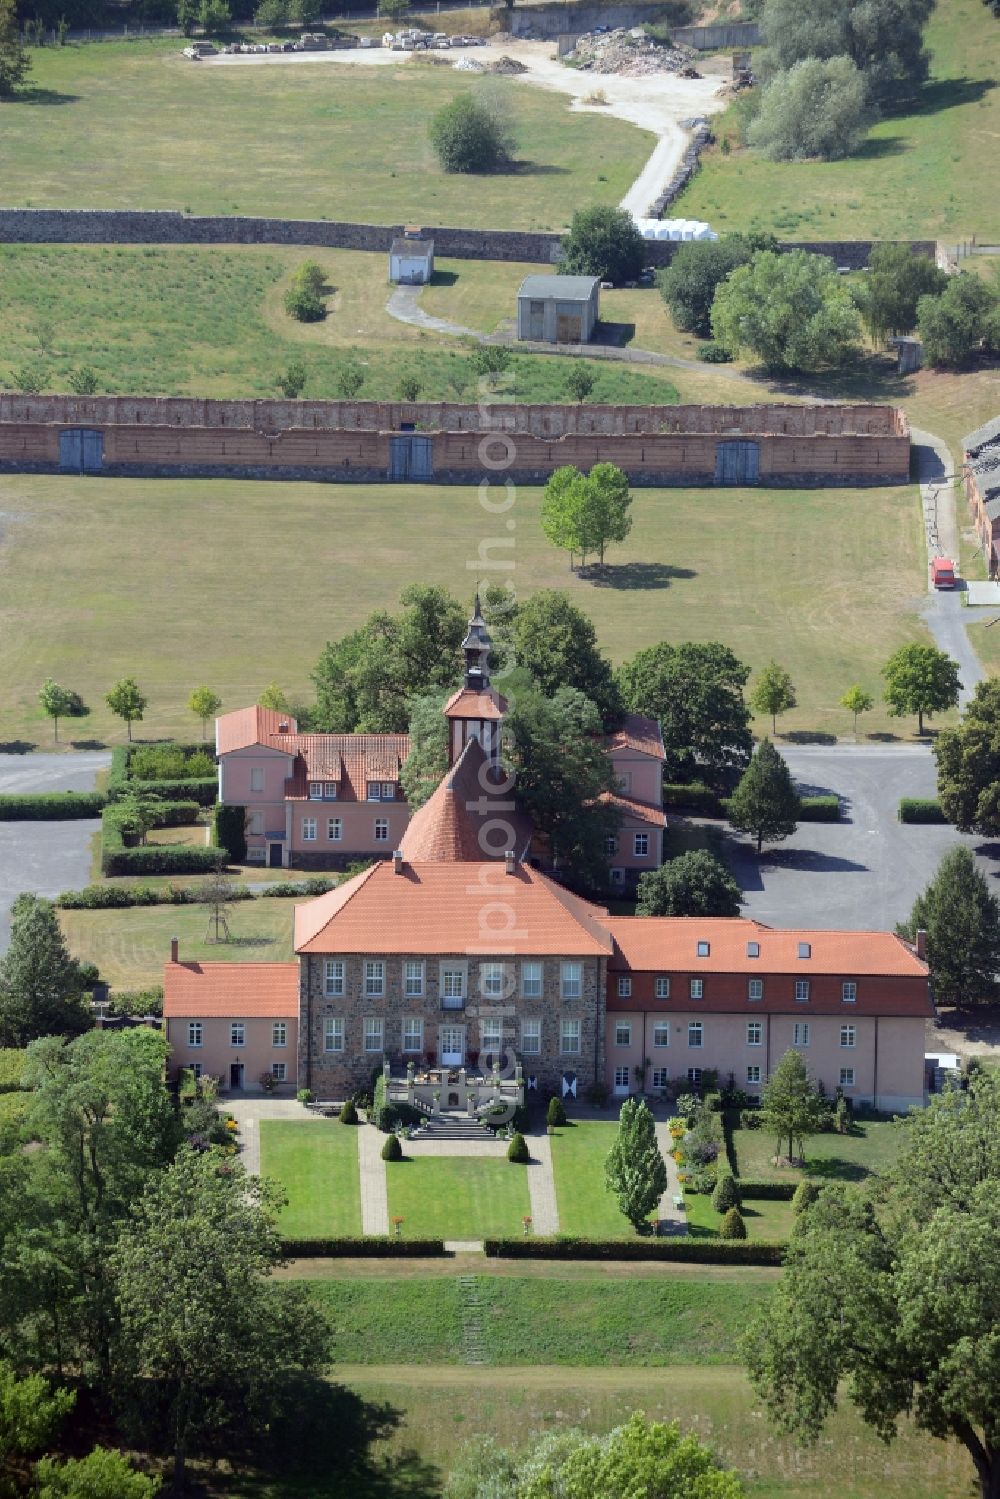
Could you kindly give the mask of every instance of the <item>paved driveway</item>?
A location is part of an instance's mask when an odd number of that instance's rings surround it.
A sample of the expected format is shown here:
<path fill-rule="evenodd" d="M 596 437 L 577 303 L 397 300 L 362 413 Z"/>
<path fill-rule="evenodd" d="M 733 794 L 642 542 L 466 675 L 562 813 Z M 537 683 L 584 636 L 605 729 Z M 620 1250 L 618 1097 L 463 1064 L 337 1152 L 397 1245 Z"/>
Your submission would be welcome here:
<path fill-rule="evenodd" d="M 77 888 L 89 882 L 91 837 L 100 827 L 99 820 L 86 819 L 61 822 L 0 822 L 0 952 L 7 949 L 10 929 L 9 910 L 15 896 L 25 890 L 51 897 L 66 889 Z M 0 793 L 13 794 L 93 789 L 97 773 L 110 765 L 110 755 L 105 752 L 82 752 L 69 754 L 0 755 Z"/>
<path fill-rule="evenodd" d="M 895 818 L 901 796 L 935 796 L 935 766 L 929 749 L 918 746 L 830 746 L 779 746 L 801 790 L 811 794 L 834 792 L 842 798 L 843 820 L 838 824 L 801 824 L 792 838 L 770 848 L 759 861 L 752 844 L 728 834 L 725 845 L 726 856 L 745 895 L 744 913 L 768 924 L 821 928 L 891 929 L 906 916 L 946 850 L 962 842 L 971 848 L 1000 895 L 1000 845 L 960 834 L 948 826 L 902 825 Z"/>

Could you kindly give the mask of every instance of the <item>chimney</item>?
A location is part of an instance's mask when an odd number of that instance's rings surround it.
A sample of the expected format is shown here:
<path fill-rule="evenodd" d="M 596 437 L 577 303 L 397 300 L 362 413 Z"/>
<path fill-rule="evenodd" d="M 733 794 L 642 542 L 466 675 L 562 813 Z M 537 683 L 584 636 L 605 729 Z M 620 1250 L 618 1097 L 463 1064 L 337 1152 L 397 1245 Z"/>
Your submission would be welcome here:
<path fill-rule="evenodd" d="M 179 938 L 173 937 L 170 942 L 170 961 L 175 964 L 179 962 Z"/>
<path fill-rule="evenodd" d="M 400 874 L 403 872 L 404 863 L 403 852 L 400 848 L 396 848 L 392 854 L 393 873 Z"/>
<path fill-rule="evenodd" d="M 915 934 L 915 951 L 918 958 L 922 960 L 926 959 L 927 930 L 920 927 Z"/>
<path fill-rule="evenodd" d="M 508 875 L 513 875 L 515 871 L 515 855 L 513 850 L 507 850 L 505 854 L 505 873 Z"/>

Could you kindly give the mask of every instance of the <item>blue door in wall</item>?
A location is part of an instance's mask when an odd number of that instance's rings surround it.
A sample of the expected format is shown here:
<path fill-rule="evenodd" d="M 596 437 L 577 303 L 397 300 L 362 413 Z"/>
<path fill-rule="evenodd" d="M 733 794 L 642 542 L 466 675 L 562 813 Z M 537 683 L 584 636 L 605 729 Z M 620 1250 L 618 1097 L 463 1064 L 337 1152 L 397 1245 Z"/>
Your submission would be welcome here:
<path fill-rule="evenodd" d="M 723 485 L 751 485 L 759 482 L 759 446 L 756 442 L 744 441 L 718 442 L 716 450 L 715 483 Z"/>
<path fill-rule="evenodd" d="M 432 438 L 410 433 L 389 436 L 389 479 L 394 481 L 427 480 L 432 477 L 433 463 Z"/>
<path fill-rule="evenodd" d="M 86 429 L 70 429 L 60 432 L 60 468 L 64 471 L 78 473 L 100 473 L 102 469 L 103 455 L 103 432 Z"/>

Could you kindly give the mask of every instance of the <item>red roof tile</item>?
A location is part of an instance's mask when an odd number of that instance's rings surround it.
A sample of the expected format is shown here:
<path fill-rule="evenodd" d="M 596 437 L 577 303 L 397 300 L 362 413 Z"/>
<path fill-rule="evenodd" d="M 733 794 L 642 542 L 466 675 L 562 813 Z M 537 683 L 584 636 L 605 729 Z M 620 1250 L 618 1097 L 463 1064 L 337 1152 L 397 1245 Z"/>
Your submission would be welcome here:
<path fill-rule="evenodd" d="M 299 967 L 297 962 L 190 962 L 166 963 L 164 971 L 163 1017 L 225 1018 L 262 1017 L 297 1018 L 299 1010 Z"/>
<path fill-rule="evenodd" d="M 464 687 L 453 694 L 442 710 L 446 718 L 470 718 L 500 720 L 507 711 L 507 700 L 490 686 L 484 691 L 476 692 Z"/>
<path fill-rule="evenodd" d="M 291 776 L 286 780 L 285 795 L 290 799 L 307 799 L 309 780 L 338 780 L 338 799 L 365 801 L 368 781 L 399 781 L 401 767 L 410 753 L 410 737 L 406 734 L 366 734 L 320 735 L 295 736 L 304 749 L 296 756 Z M 328 774 L 320 767 L 333 765 L 335 760 L 339 766 L 339 775 Z M 286 736 L 277 736 L 270 743 L 280 749 L 280 740 Z"/>
<path fill-rule="evenodd" d="M 779 930 L 745 918 L 613 917 L 606 923 L 616 943 L 616 953 L 608 967 L 616 970 L 704 972 L 755 975 L 785 973 L 804 978 L 814 975 L 927 976 L 928 968 L 905 942 L 891 933 L 874 931 Z M 696 947 L 701 940 L 709 943 L 709 954 L 699 958 Z M 747 942 L 758 943 L 759 957 L 748 956 Z M 809 957 L 799 956 L 800 943 L 809 947 Z"/>
<path fill-rule="evenodd" d="M 600 801 L 611 804 L 621 811 L 623 815 L 661 828 L 666 826 L 666 818 L 663 808 L 627 796 L 619 792 L 615 793 L 604 792 L 599 798 Z"/>
<path fill-rule="evenodd" d="M 411 863 L 463 861 L 472 862 L 503 857 L 509 848 L 518 857 L 524 857 L 532 839 L 532 823 L 518 808 L 511 792 L 498 793 L 485 753 L 477 740 L 469 740 L 456 763 L 445 775 L 433 793 L 413 816 L 401 839 L 400 850 Z"/>
<path fill-rule="evenodd" d="M 607 745 L 612 754 L 617 750 L 627 750 L 648 755 L 660 760 L 665 760 L 665 755 L 660 724 L 657 720 L 636 713 L 628 713 L 624 717 L 621 727 L 607 736 Z"/>
<path fill-rule="evenodd" d="M 290 735 L 279 735 L 279 726 L 283 723 L 287 724 L 292 736 L 297 732 L 297 721 L 288 714 L 254 705 L 219 716 L 216 720 L 216 751 L 219 755 L 259 745 L 282 749 L 283 743 L 269 745 L 272 736 L 284 742 Z"/>

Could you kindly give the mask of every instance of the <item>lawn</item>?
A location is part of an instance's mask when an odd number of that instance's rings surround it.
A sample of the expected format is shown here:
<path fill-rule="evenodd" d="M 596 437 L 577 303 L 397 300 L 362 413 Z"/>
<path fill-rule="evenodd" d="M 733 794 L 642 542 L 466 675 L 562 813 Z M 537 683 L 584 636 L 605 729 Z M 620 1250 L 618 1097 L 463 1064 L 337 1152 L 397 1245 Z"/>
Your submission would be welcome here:
<path fill-rule="evenodd" d="M 324 64 L 192 67 L 177 40 L 51 47 L 33 53 L 32 88 L 4 110 L 4 202 L 34 206 L 165 208 L 197 212 L 562 230 L 581 203 L 618 203 L 648 157 L 653 141 L 648 133 L 596 113 L 570 113 L 568 98 L 550 90 L 495 80 L 517 126 L 517 169 L 481 177 L 444 174 L 428 142 L 428 123 L 439 107 L 471 87 L 469 77 L 445 68 Z"/>
<path fill-rule="evenodd" d="M 409 1156 L 405 1161 L 387 1164 L 389 1215 L 404 1218 L 403 1232 L 409 1237 L 430 1237 L 474 1240 L 489 1237 L 515 1236 L 522 1232 L 522 1218 L 530 1213 L 529 1193 L 525 1168 L 516 1166 L 502 1158 Z"/>
<path fill-rule="evenodd" d="M 749 1240 L 780 1241 L 789 1238 L 793 1224 L 793 1216 L 790 1202 L 761 1199 L 748 1199 L 743 1204 L 741 1210 Z M 696 1238 L 717 1238 L 722 1216 L 712 1209 L 710 1195 L 685 1193 L 685 1208 L 690 1234 Z"/>
<path fill-rule="evenodd" d="M 61 910 L 58 916 L 70 950 L 79 961 L 96 963 L 103 979 L 117 989 L 132 990 L 162 983 L 172 937 L 179 937 L 181 961 L 279 961 L 292 959 L 293 901 L 267 898 L 234 904 L 227 913 L 232 942 L 218 944 L 206 941 L 210 913 L 205 907 L 172 905 L 105 910 Z"/>
<path fill-rule="evenodd" d="M 289 1200 L 280 1217 L 280 1230 L 286 1237 L 329 1237 L 361 1234 L 361 1218 L 357 1128 L 329 1122 L 264 1120 L 259 1123 L 261 1175 L 275 1179 L 285 1190 Z"/>
<path fill-rule="evenodd" d="M 991 674 L 1000 673 L 1000 626 L 995 625 L 991 628 L 987 628 L 988 621 L 1000 615 L 1000 610 L 994 611 L 975 609 L 975 621 L 968 627 L 969 638 L 985 670 Z"/>
<path fill-rule="evenodd" d="M 635 1238 L 635 1231 L 621 1213 L 616 1201 L 604 1184 L 604 1163 L 617 1133 L 617 1123 L 579 1122 L 551 1135 L 551 1149 L 561 1234 L 600 1238 Z"/>
<path fill-rule="evenodd" d="M 702 155 L 700 170 L 670 210 L 679 216 L 708 220 L 718 230 L 769 230 L 786 239 L 907 238 L 957 240 L 976 236 L 983 243 L 1000 241 L 1000 93 L 995 85 L 1000 68 L 1000 28 L 979 0 L 940 0 L 925 34 L 932 57 L 931 77 L 912 112 L 882 119 L 859 154 L 839 162 L 770 163 L 745 150 L 722 151 L 722 140 L 737 144 L 735 121 L 729 112 L 712 125 L 720 145 Z"/>
<path fill-rule="evenodd" d="M 850 1135 L 822 1134 L 811 1137 L 806 1144 L 806 1172 L 777 1168 L 771 1164 L 774 1153 L 774 1139 L 762 1130 L 734 1130 L 733 1137 L 738 1175 L 750 1180 L 800 1180 L 803 1175 L 824 1180 L 861 1180 L 892 1165 L 903 1143 L 903 1132 L 892 1122 L 857 1123 Z M 786 1204 L 753 1203 L 754 1208 L 782 1207 Z"/>
<path fill-rule="evenodd" d="M 124 730 L 103 703 L 113 681 L 134 674 L 150 700 L 139 734 L 191 736 L 187 697 L 199 681 L 214 687 L 228 711 L 252 701 L 274 679 L 295 699 L 311 699 L 310 674 L 325 643 L 356 627 L 373 608 L 396 608 L 401 589 L 415 579 L 472 590 L 468 564 L 497 532 L 474 487 L 360 486 L 215 480 L 91 480 L 74 476 L 11 475 L 0 478 L 6 532 L 0 555 L 0 694 L 5 705 L 5 738 L 48 744 L 52 733 L 38 706 L 37 691 L 48 674 L 81 694 L 92 709 L 85 737 L 121 741 Z M 880 666 L 896 645 L 928 638 L 914 612 L 925 592 L 919 507 L 912 489 L 783 490 L 639 489 L 634 499 L 632 536 L 608 555 L 613 568 L 602 584 L 576 577 L 539 528 L 540 489 L 520 486 L 507 525 L 516 539 L 514 583 L 522 599 L 540 588 L 561 588 L 593 619 L 600 643 L 616 662 L 661 639 L 723 640 L 755 669 L 774 656 L 790 669 L 801 705 L 781 720 L 781 731 L 848 733 L 852 723 L 836 703 L 847 685 L 857 680 L 878 691 Z M 879 709 L 866 717 L 865 731 L 910 734 L 910 721 L 891 720 Z M 264 577 L 270 608 L 254 604 Z"/>

